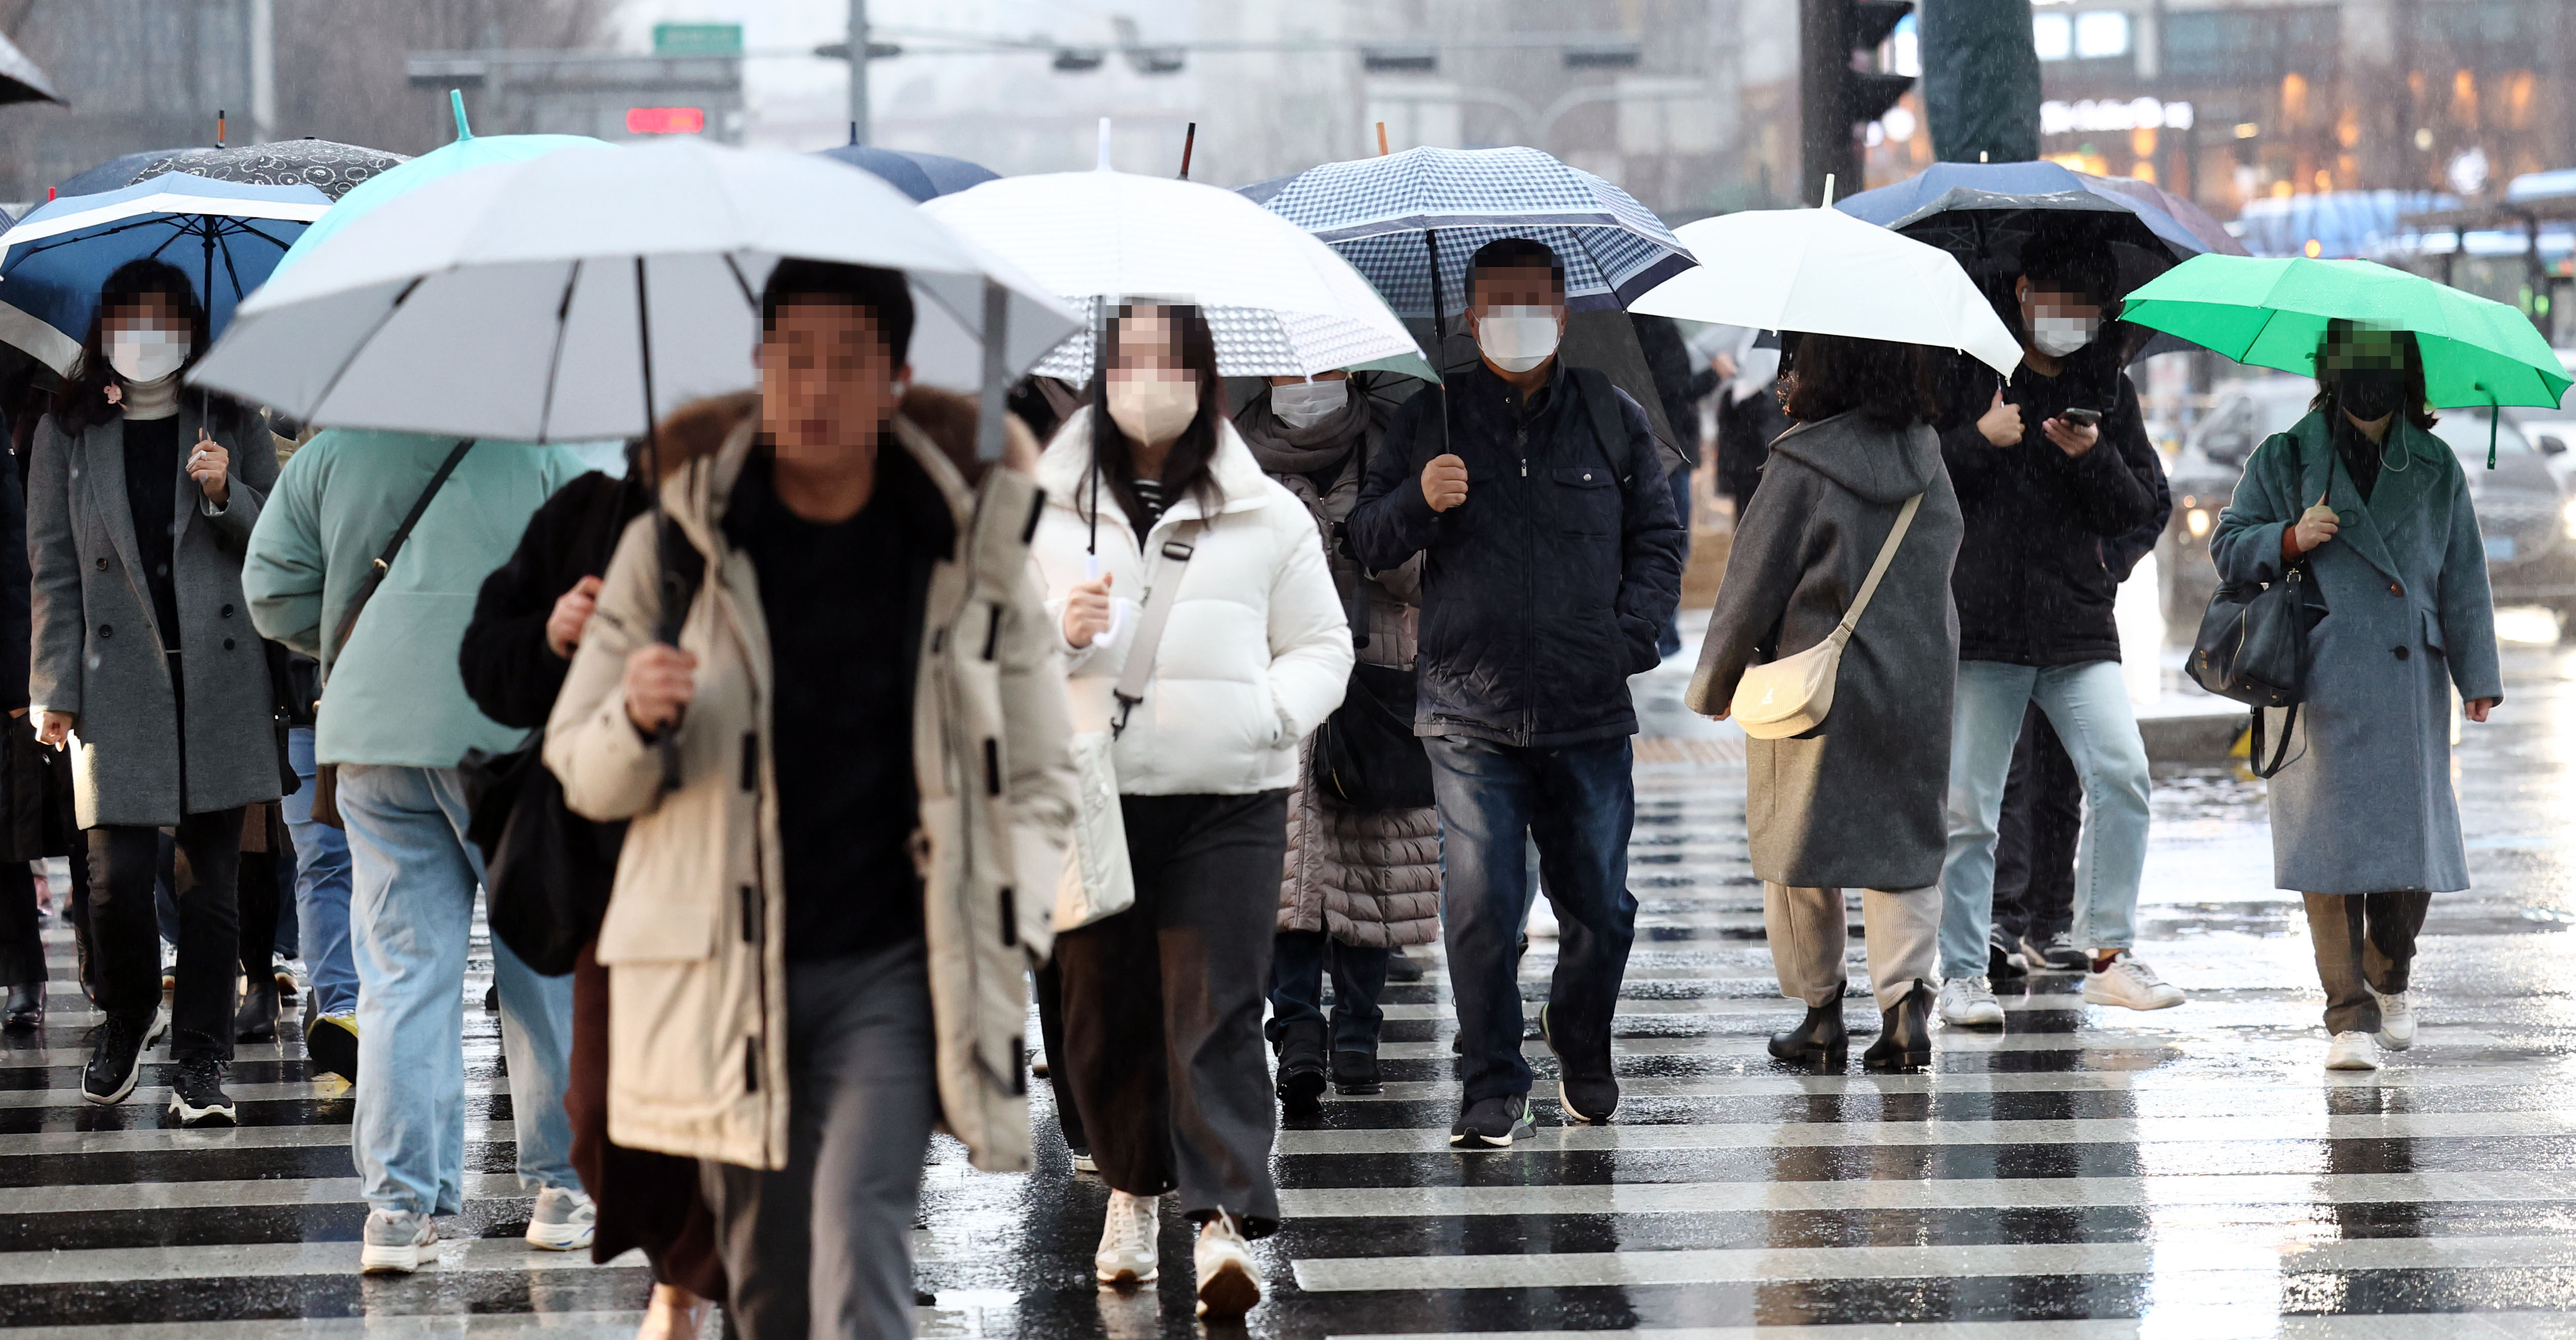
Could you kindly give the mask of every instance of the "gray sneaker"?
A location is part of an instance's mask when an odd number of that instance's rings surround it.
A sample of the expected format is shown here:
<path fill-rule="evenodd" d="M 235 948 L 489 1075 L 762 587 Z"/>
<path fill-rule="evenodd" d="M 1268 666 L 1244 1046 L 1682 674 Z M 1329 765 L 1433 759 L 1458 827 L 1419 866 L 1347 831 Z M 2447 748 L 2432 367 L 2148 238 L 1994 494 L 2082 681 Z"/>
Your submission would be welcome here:
<path fill-rule="evenodd" d="M 543 1250 L 570 1251 L 590 1247 L 595 1234 L 596 1209 L 592 1201 L 581 1191 L 559 1187 L 545 1187 L 537 1197 L 525 1237 L 530 1245 Z"/>
<path fill-rule="evenodd" d="M 436 1229 L 430 1216 L 419 1212 L 371 1210 L 362 1233 L 361 1272 L 368 1274 L 392 1273 L 405 1274 L 414 1273 L 425 1260 L 435 1260 Z"/>
<path fill-rule="evenodd" d="M 2020 948 L 2029 969 L 2035 971 L 2083 971 L 2089 968 L 2089 954 L 2073 943 L 2070 932 L 2059 931 L 2038 942 L 2026 936 L 2021 939 Z"/>

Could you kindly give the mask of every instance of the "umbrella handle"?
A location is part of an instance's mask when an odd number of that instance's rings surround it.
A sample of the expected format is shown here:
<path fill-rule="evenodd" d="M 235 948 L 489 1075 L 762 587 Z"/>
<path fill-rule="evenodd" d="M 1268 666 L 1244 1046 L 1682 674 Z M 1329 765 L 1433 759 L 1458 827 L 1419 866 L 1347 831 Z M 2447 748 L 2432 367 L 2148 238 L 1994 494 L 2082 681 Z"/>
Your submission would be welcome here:
<path fill-rule="evenodd" d="M 2490 472 L 2496 468 L 2500 409 L 2499 401 L 2493 390 L 2480 383 L 2475 388 L 2488 391 L 2490 410 L 2490 441 L 2486 467 Z"/>

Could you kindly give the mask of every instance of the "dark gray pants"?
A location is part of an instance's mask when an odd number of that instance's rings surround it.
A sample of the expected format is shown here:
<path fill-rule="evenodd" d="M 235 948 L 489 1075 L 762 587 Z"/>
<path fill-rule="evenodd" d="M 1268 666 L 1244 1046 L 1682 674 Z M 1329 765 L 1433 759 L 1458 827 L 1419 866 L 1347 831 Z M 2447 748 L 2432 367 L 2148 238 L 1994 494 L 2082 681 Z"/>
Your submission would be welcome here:
<path fill-rule="evenodd" d="M 1122 812 L 1134 869 L 1137 902 L 1130 910 L 1058 936 L 1066 1061 L 1093 1157 L 1110 1188 L 1151 1197 L 1177 1189 L 1184 1216 L 1201 1222 L 1222 1208 L 1255 1238 L 1275 1229 L 1280 1211 L 1269 1165 L 1277 1114 L 1261 1035 L 1286 838 L 1286 791 L 1247 795 L 1123 796 Z"/>
<path fill-rule="evenodd" d="M 790 963 L 788 973 L 790 1142 L 788 1167 L 772 1172 L 701 1160 L 701 1188 L 716 1220 L 717 1246 L 731 1287 L 726 1311 L 734 1335 L 760 1340 L 910 1340 L 915 1322 L 911 1245 L 929 1133 L 938 1114 L 934 1044 L 924 944 L 917 940 L 836 959 Z"/>
<path fill-rule="evenodd" d="M 2371 991 L 2393 994 L 2407 990 L 2416 940 L 2426 915 L 2431 894 L 2418 891 L 2347 895 L 2307 893 L 2303 895 L 2320 979 L 2328 1000 L 2323 1019 L 2329 1032 L 2378 1032 L 2382 1013 Z"/>

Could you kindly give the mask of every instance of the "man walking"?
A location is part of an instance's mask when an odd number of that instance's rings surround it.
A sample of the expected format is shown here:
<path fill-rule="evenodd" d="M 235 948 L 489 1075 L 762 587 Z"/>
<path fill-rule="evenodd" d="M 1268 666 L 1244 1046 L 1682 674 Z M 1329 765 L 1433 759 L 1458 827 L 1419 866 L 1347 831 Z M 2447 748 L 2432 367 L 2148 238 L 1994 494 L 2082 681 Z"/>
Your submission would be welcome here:
<path fill-rule="evenodd" d="M 481 579 L 510 555 L 529 517 L 554 489 L 586 467 L 566 448 L 371 431 L 327 430 L 292 456 L 251 538 L 243 578 L 258 632 L 320 660 L 324 680 L 313 748 L 319 765 L 337 765 L 336 804 L 344 820 L 353 876 L 348 926 L 357 970 L 355 1155 L 370 1213 L 363 1232 L 362 1270 L 408 1274 L 435 1254 L 433 1216 L 461 1213 L 465 1155 L 462 1002 L 473 905 L 483 872 L 456 763 L 468 750 L 508 751 L 522 735 L 489 720 L 466 697 L 457 655 Z M 537 1197 L 526 1238 L 535 1247 L 567 1251 L 589 1246 L 594 1215 L 569 1162 L 570 1133 L 562 1102 L 568 1076 L 570 978 L 540 978 L 496 937 L 492 942 L 521 1185 Z"/>
<path fill-rule="evenodd" d="M 1609 1053 L 1612 1016 L 1632 936 L 1636 903 L 1626 887 L 1627 846 L 1634 818 L 1629 677 L 1657 665 L 1657 637 L 1678 602 L 1684 540 L 1645 411 L 1596 371 L 1565 369 L 1556 356 L 1566 317 L 1564 268 L 1546 246 L 1516 237 L 1489 243 L 1472 257 L 1467 325 L 1482 354 L 1480 364 L 1418 394 L 1399 411 L 1348 524 L 1362 563 L 1382 572 L 1424 552 L 1415 734 L 1426 738 L 1443 836 L 1445 940 L 1459 1021 L 1465 1093 L 1451 1141 L 1459 1149 L 1505 1149 L 1531 1128 L 1516 946 L 1531 892 L 1525 844 L 1534 838 L 1543 882 L 1560 927 L 1560 956 L 1540 1023 L 1560 1063 L 1560 1099 L 1569 1118 L 1606 1122 L 1619 1101 Z"/>
<path fill-rule="evenodd" d="M 2130 954 L 2149 818 L 2147 757 L 2128 700 L 2113 613 L 2118 578 L 2106 562 L 2104 547 L 2142 529 L 2156 514 L 2161 467 L 2143 429 L 2136 390 L 2120 367 L 2119 351 L 2099 341 L 2105 306 L 2116 305 L 2110 260 L 2093 249 L 2063 244 L 2029 248 L 2015 288 L 2025 361 L 2002 389 L 1981 378 L 1942 433 L 1942 446 L 1967 527 L 1952 577 L 1960 627 L 1941 941 L 1941 1017 L 1952 1026 L 2001 1027 L 2004 1018 L 1988 978 L 1998 819 L 2013 754 L 2029 704 L 2048 716 L 2082 780 L 2087 813 L 2078 849 L 2072 944 L 2089 952 L 2084 1001 L 2146 1010 L 2181 1004 L 2185 996 Z"/>

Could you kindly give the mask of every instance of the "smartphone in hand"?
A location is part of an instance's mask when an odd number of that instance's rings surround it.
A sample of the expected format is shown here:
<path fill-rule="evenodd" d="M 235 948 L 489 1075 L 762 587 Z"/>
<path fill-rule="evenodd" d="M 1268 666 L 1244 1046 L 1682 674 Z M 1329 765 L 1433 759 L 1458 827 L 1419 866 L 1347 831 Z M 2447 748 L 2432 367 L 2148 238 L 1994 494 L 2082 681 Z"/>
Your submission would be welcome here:
<path fill-rule="evenodd" d="M 2078 427 L 2087 428 L 2097 428 L 2102 417 L 2100 412 L 2090 409 L 2069 407 L 2056 416 L 2068 423 Z"/>

